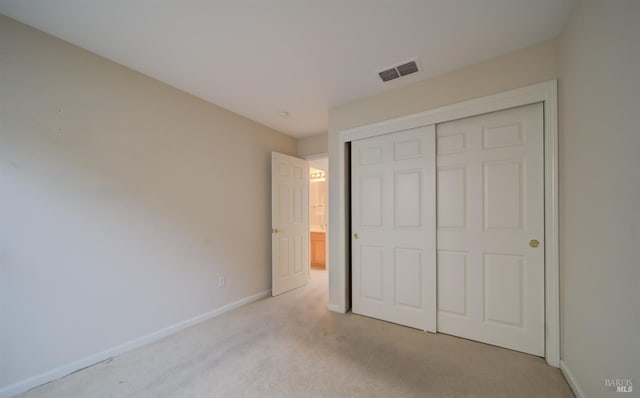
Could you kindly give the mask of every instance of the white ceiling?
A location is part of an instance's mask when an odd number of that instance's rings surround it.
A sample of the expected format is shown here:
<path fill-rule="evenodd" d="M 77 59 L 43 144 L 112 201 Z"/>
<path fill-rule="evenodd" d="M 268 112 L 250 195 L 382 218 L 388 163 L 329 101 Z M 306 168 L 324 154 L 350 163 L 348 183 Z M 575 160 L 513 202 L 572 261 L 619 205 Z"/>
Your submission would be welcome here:
<path fill-rule="evenodd" d="M 0 12 L 6 15 L 237 113 L 295 137 L 301 137 L 326 132 L 330 108 L 471 64 L 553 37 L 560 32 L 576 0 L 222 0 L 0 0 Z M 416 57 L 420 58 L 424 71 L 383 85 L 375 71 Z M 289 118 L 279 117 L 280 111 L 288 111 Z"/>

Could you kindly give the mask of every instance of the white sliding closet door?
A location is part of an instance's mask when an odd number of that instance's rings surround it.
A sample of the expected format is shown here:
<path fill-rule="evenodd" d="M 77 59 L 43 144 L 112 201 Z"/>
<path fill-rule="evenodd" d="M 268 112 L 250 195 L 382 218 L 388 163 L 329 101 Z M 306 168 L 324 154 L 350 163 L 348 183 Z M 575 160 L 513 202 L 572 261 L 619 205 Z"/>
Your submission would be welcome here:
<path fill-rule="evenodd" d="M 437 260 L 438 305 L 437 318 L 438 331 L 544 357 L 544 179 L 543 142 L 543 105 L 540 103 L 444 123 L 437 126 Z"/>
<path fill-rule="evenodd" d="M 356 313 L 424 330 L 435 331 L 436 304 L 435 259 L 435 126 L 425 126 L 406 131 L 354 141 L 351 145 L 352 233 L 352 311 Z"/>

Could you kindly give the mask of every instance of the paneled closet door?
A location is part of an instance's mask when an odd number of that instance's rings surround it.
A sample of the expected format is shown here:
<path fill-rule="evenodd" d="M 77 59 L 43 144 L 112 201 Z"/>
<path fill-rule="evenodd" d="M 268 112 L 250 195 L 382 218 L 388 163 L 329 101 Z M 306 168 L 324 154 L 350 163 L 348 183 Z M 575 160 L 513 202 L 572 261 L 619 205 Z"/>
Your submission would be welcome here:
<path fill-rule="evenodd" d="M 437 125 L 437 197 L 438 331 L 537 355 L 544 356 L 544 205 L 543 104 L 535 104 L 445 123 Z"/>
<path fill-rule="evenodd" d="M 352 235 L 352 311 L 356 313 L 416 328 L 436 332 L 435 217 L 435 126 L 425 126 L 396 133 L 353 141 L 351 145 Z"/>

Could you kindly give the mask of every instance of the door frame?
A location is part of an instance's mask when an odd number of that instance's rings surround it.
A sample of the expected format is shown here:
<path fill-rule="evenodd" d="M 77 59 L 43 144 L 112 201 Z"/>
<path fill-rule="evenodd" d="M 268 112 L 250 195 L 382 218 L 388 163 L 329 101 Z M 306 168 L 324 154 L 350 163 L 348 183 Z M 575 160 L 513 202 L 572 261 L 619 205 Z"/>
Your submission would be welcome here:
<path fill-rule="evenodd" d="M 544 118 L 544 157 L 545 287 L 545 358 L 548 364 L 555 367 L 560 366 L 559 297 L 558 217 L 558 175 L 557 80 L 552 80 L 429 110 L 414 114 L 367 125 L 344 130 L 338 132 L 338 154 L 331 159 L 337 160 L 331 167 L 333 179 L 338 181 L 331 185 L 338 191 L 330 194 L 332 203 L 336 203 L 333 219 L 341 222 L 331 228 L 329 269 L 332 274 L 329 281 L 338 286 L 330 286 L 329 310 L 345 313 L 350 309 L 350 253 L 348 253 L 350 235 L 347 209 L 350 204 L 347 196 L 349 179 L 347 175 L 350 171 L 346 156 L 352 140 L 367 138 L 428 125 L 441 123 L 501 110 L 542 102 Z"/>

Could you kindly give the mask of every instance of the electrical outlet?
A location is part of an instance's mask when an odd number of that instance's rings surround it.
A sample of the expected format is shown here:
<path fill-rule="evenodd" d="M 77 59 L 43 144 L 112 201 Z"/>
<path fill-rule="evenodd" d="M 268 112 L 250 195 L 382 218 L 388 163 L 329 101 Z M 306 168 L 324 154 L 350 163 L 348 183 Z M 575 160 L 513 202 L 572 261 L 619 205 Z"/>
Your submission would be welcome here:
<path fill-rule="evenodd" d="M 218 287 L 220 288 L 225 286 L 225 276 L 219 276 L 218 279 Z"/>

